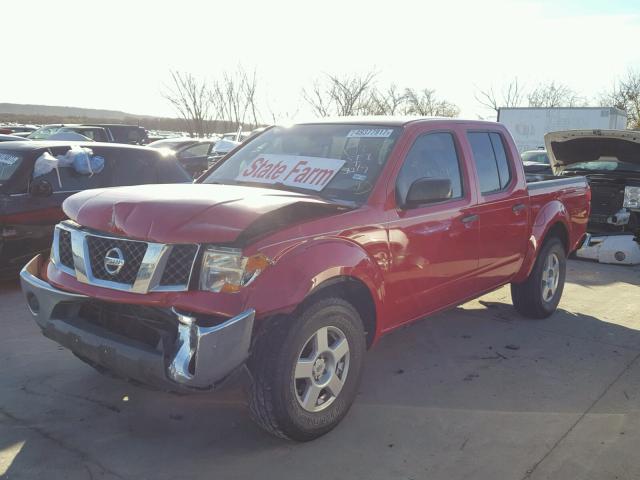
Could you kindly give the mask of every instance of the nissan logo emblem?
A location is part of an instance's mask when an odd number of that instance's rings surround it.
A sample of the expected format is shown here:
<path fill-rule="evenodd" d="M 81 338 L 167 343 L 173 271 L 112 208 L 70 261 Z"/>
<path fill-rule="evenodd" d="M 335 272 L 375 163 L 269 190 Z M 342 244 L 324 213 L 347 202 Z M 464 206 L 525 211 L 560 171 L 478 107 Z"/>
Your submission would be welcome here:
<path fill-rule="evenodd" d="M 121 249 L 117 248 L 112 248 L 106 252 L 104 259 L 104 266 L 107 273 L 113 276 L 117 275 L 121 270 L 125 263 L 124 255 Z"/>

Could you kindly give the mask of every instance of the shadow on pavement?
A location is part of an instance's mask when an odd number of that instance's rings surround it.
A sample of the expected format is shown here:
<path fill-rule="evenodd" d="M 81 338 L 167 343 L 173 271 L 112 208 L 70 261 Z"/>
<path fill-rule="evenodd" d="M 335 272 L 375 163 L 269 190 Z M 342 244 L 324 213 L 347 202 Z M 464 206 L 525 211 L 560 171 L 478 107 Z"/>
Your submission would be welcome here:
<path fill-rule="evenodd" d="M 269 437 L 250 422 L 241 381 L 217 394 L 182 396 L 150 391 L 99 375 L 53 343 L 36 336 L 35 326 L 28 324 L 30 341 L 12 343 L 1 353 L 9 368 L 1 384 L 0 427 L 11 433 L 0 440 L 0 450 L 10 457 L 6 478 L 34 478 L 40 476 L 75 478 L 190 478 L 203 472 L 217 478 L 300 478 L 300 468 L 315 472 L 330 457 L 338 474 L 330 478 L 390 478 L 394 476 L 386 456 L 394 443 L 415 443 L 421 451 L 405 453 L 413 467 L 424 463 L 446 446 L 456 453 L 463 439 L 484 428 L 485 441 L 521 443 L 530 450 L 514 468 L 523 473 L 533 456 L 548 447 L 549 436 L 589 408 L 624 365 L 640 353 L 640 332 L 587 315 L 560 310 L 549 319 L 531 321 L 517 315 L 510 304 L 498 301 L 468 304 L 402 329 L 384 338 L 369 354 L 358 399 L 348 417 L 330 434 L 310 444 L 295 444 Z M 446 467 L 440 474 L 434 470 L 434 478 L 446 478 Z M 519 432 L 517 441 L 507 435 L 514 429 Z M 481 426 L 488 420 L 496 428 Z M 368 474 L 379 467 L 377 475 Z"/>

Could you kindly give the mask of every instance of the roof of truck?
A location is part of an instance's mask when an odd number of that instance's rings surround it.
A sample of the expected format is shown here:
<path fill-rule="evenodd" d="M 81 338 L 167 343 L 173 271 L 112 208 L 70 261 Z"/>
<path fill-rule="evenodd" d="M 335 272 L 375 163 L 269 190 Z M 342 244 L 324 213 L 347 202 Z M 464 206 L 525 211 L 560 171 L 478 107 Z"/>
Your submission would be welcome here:
<path fill-rule="evenodd" d="M 355 116 L 351 117 L 329 117 L 320 119 L 316 119 L 307 121 L 295 122 L 295 124 L 350 124 L 365 125 L 388 126 L 404 126 L 411 123 L 422 122 L 428 122 L 445 121 L 454 123 L 488 125 L 495 125 L 495 122 L 476 120 L 470 120 L 446 117 L 431 117 L 409 116 Z"/>

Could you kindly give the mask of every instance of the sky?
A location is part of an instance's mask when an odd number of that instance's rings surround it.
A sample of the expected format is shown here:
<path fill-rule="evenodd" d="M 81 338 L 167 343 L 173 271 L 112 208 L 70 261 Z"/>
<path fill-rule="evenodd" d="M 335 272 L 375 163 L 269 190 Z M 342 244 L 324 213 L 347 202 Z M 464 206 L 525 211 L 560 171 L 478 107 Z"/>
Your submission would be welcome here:
<path fill-rule="evenodd" d="M 392 82 L 401 87 L 436 89 L 437 95 L 458 105 L 465 118 L 486 117 L 492 113 L 479 105 L 473 94 L 492 86 L 498 90 L 516 76 L 526 88 L 549 81 L 565 84 L 590 99 L 605 91 L 630 67 L 640 71 L 640 0 L 443 0 L 393 1 L 325 0 L 312 2 L 299 0 L 181 1 L 111 0 L 105 3 L 66 0 L 46 1 L 36 0 L 28 3 L 10 2 L 2 6 L 3 43 L 15 48 L 15 56 L 4 54 L 0 88 L 0 102 L 24 103 L 114 109 L 136 114 L 177 116 L 162 94 L 169 82 L 169 70 L 174 69 L 213 79 L 240 66 L 256 72 L 263 116 L 272 111 L 284 121 L 309 116 L 310 110 L 301 97 L 302 88 L 325 74 L 358 75 L 375 69 L 380 88 Z"/>

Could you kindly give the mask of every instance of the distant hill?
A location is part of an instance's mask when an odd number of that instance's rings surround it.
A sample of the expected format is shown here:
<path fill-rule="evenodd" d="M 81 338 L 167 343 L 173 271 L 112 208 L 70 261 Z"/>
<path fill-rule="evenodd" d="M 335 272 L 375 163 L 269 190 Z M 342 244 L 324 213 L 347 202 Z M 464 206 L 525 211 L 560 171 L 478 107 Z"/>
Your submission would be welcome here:
<path fill-rule="evenodd" d="M 33 105 L 29 104 L 0 103 L 0 115 L 8 114 L 11 115 L 38 116 L 73 117 L 100 118 L 114 120 L 123 120 L 126 118 L 149 118 L 149 116 L 135 115 L 120 111 L 112 110 L 83 108 L 63 106 Z"/>
<path fill-rule="evenodd" d="M 0 123 L 11 122 L 40 125 L 44 124 L 67 123 L 123 123 L 143 126 L 148 129 L 178 131 L 190 131 L 189 126 L 184 119 L 131 114 L 122 111 L 73 107 L 6 103 L 0 103 Z M 237 130 L 237 124 L 227 121 L 216 120 L 208 122 L 209 131 L 220 133 Z M 254 128 L 248 124 L 245 128 Z"/>

